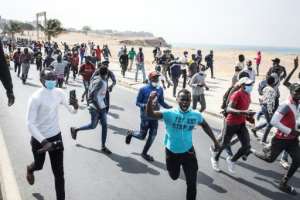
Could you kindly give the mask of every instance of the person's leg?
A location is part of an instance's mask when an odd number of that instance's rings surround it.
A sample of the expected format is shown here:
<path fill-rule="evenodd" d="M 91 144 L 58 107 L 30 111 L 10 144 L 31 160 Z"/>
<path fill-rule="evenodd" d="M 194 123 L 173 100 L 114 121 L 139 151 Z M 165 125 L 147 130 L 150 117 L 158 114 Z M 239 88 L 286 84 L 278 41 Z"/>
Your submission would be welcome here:
<path fill-rule="evenodd" d="M 144 62 L 141 67 L 142 72 L 143 76 L 143 82 L 147 81 L 146 80 L 146 76 Z"/>
<path fill-rule="evenodd" d="M 89 130 L 94 129 L 98 126 L 97 125 L 99 118 L 99 114 L 96 110 L 92 109 L 90 111 L 91 118 L 91 122 L 88 124 L 77 129 L 76 128 L 76 132 L 84 130 Z"/>
<path fill-rule="evenodd" d="M 283 151 L 281 158 L 282 161 L 288 162 L 288 155 L 287 151 Z"/>
<path fill-rule="evenodd" d="M 199 99 L 201 107 L 200 112 L 202 112 L 206 110 L 206 102 L 204 94 L 200 94 Z"/>
<path fill-rule="evenodd" d="M 99 114 L 99 117 L 102 128 L 102 138 L 101 136 L 102 142 L 102 148 L 106 148 L 105 147 L 107 136 L 107 116 L 106 109 L 102 109 Z"/>
<path fill-rule="evenodd" d="M 194 150 L 193 148 L 186 153 L 185 153 L 182 159 L 182 166 L 185 174 L 187 187 L 186 200 L 194 200 L 196 199 L 197 187 L 197 177 L 198 165 L 196 155 Z"/>
<path fill-rule="evenodd" d="M 197 104 L 199 96 L 197 95 L 193 95 L 192 98 L 192 109 L 196 110 L 195 109 L 197 108 Z"/>
<path fill-rule="evenodd" d="M 20 76 L 21 66 L 20 62 L 17 66 L 18 69 L 17 72 L 18 70 L 17 74 L 18 78 Z"/>
<path fill-rule="evenodd" d="M 146 137 L 147 133 L 149 129 L 150 124 L 149 120 L 147 120 L 141 119 L 140 126 L 140 130 L 138 131 L 133 131 L 132 136 L 132 137 L 136 138 L 140 140 L 144 140 Z"/>
<path fill-rule="evenodd" d="M 285 141 L 283 140 L 278 139 L 275 137 L 272 138 L 272 139 L 270 148 L 268 152 L 258 152 L 254 150 L 254 152 L 252 149 L 252 152 L 256 157 L 261 159 L 265 161 L 270 163 L 274 162 L 281 152 L 284 150 L 285 146 Z"/>
<path fill-rule="evenodd" d="M 17 63 L 15 61 L 14 66 L 14 71 L 17 72 Z"/>
<path fill-rule="evenodd" d="M 138 73 L 140 67 L 138 63 L 136 65 L 135 80 L 137 83 Z"/>
<path fill-rule="evenodd" d="M 128 71 L 131 71 L 132 70 L 133 60 L 134 59 L 129 59 L 129 66 Z"/>
<path fill-rule="evenodd" d="M 238 129 L 238 126 L 236 125 L 226 125 L 225 128 L 225 130 L 221 146 L 219 150 L 215 156 L 215 160 L 218 161 L 221 154 L 224 149 L 230 146 L 230 143 L 232 138 L 236 133 Z"/>
<path fill-rule="evenodd" d="M 182 71 L 183 83 L 183 87 L 185 90 L 186 86 L 187 74 L 186 69 L 184 69 Z"/>
<path fill-rule="evenodd" d="M 57 150 L 53 151 L 50 151 L 49 154 L 51 165 L 52 170 L 54 175 L 55 183 L 56 194 L 57 200 L 65 200 L 65 184 L 64 173 L 63 154 L 63 150 Z"/>
<path fill-rule="evenodd" d="M 257 76 L 259 76 L 259 64 L 256 64 L 256 68 Z"/>
<path fill-rule="evenodd" d="M 241 156 L 245 155 L 249 155 L 250 149 L 251 149 L 250 140 L 249 132 L 248 131 L 245 124 L 243 126 L 242 124 L 240 128 L 237 132 L 237 136 L 241 144 L 241 146 L 237 152 L 232 158 L 231 160 L 232 162 L 236 162 Z"/>
<path fill-rule="evenodd" d="M 292 163 L 286 175 L 285 176 L 288 180 L 292 177 L 299 167 L 300 165 L 300 150 L 299 143 L 297 139 L 293 140 L 295 141 L 289 141 L 290 144 L 287 147 L 286 152 L 291 156 L 292 162 Z"/>
<path fill-rule="evenodd" d="M 211 78 L 214 78 L 214 73 L 213 66 L 210 66 L 211 76 Z"/>
<path fill-rule="evenodd" d="M 88 88 L 89 84 L 88 86 L 88 81 L 83 80 L 84 92 L 82 95 L 81 103 L 82 102 L 84 101 L 84 97 L 86 96 L 86 100 L 88 100 L 88 95 L 87 97 L 88 93 Z"/>
<path fill-rule="evenodd" d="M 169 175 L 172 180 L 177 180 L 179 178 L 180 172 L 180 166 L 181 164 L 180 159 L 178 155 L 172 152 L 166 148 L 165 150 L 166 156 L 166 167 Z"/>
<path fill-rule="evenodd" d="M 158 121 L 156 120 L 149 120 L 149 134 L 145 145 L 143 150 L 142 154 L 147 155 L 149 150 L 152 145 L 157 134 L 158 125 Z"/>

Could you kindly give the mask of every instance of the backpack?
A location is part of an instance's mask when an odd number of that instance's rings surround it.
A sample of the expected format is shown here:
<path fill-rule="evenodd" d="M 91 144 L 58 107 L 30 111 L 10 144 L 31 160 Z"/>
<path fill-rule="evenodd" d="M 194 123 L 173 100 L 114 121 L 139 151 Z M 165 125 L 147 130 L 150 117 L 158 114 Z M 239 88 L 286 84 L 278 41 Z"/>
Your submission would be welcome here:
<path fill-rule="evenodd" d="M 233 89 L 233 86 L 232 86 L 228 88 L 223 96 L 223 101 L 222 102 L 221 109 L 226 109 L 228 101 L 229 95 L 230 94 L 232 89 Z"/>

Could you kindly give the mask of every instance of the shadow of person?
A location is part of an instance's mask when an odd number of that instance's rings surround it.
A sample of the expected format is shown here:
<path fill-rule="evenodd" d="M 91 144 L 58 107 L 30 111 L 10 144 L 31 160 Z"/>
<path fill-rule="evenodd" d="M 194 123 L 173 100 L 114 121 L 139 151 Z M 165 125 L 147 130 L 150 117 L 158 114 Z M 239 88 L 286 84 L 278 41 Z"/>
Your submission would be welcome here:
<path fill-rule="evenodd" d="M 227 190 L 218 185 L 214 184 L 214 179 L 204 173 L 199 170 L 197 176 L 197 183 L 203 185 L 204 185 L 215 191 L 219 193 L 227 193 Z M 151 164 L 156 167 L 161 169 L 167 171 L 166 166 L 164 163 L 159 162 L 155 160 L 156 161 L 150 162 L 148 163 Z M 181 172 L 179 178 L 183 180 L 186 180 L 183 172 Z M 134 152 L 133 155 L 141 155 L 138 153 Z"/>
<path fill-rule="evenodd" d="M 39 193 L 33 193 L 32 196 L 37 200 L 44 200 L 44 197 Z"/>
<path fill-rule="evenodd" d="M 119 114 L 110 112 L 108 112 L 108 115 L 116 119 L 119 119 Z"/>
<path fill-rule="evenodd" d="M 280 179 L 284 176 L 284 173 L 281 173 L 283 174 L 267 169 L 269 168 L 263 169 L 265 168 L 260 168 L 250 165 L 247 163 L 243 162 L 239 162 L 239 166 L 240 166 L 256 173 L 260 174 L 262 176 L 275 178 Z M 294 176 L 291 179 L 291 180 L 293 183 L 294 187 L 296 187 L 300 188 L 300 179 L 298 177 Z"/>
<path fill-rule="evenodd" d="M 109 123 L 107 127 L 109 127 L 107 128 L 113 131 L 113 134 L 127 135 L 127 133 L 130 129 L 121 128 L 110 124 Z"/>
<path fill-rule="evenodd" d="M 32 83 L 33 82 L 28 82 L 25 84 L 32 87 L 41 88 L 42 86 L 43 85 Z"/>
<path fill-rule="evenodd" d="M 116 105 L 110 105 L 110 109 L 122 111 L 126 110 L 124 108 Z"/>
<path fill-rule="evenodd" d="M 145 174 L 158 175 L 161 173 L 160 172 L 150 167 L 134 158 L 126 156 L 122 156 L 114 153 L 111 153 L 113 154 L 106 156 L 117 163 L 116 165 L 120 168 L 122 172 L 134 174 Z M 100 150 L 82 145 L 80 144 L 75 145 L 80 148 L 81 148 L 106 155 Z"/>
<path fill-rule="evenodd" d="M 276 192 L 270 190 L 262 186 L 256 184 L 252 182 L 250 182 L 242 178 L 238 177 L 231 176 L 231 175 L 223 171 L 221 171 L 220 174 L 222 174 L 244 185 L 250 188 L 264 196 L 270 199 L 275 200 L 291 199 L 295 200 L 299 198 L 298 196 L 297 198 L 287 194 L 280 192 L 281 191 Z M 277 187 L 276 185 L 275 187 Z"/>

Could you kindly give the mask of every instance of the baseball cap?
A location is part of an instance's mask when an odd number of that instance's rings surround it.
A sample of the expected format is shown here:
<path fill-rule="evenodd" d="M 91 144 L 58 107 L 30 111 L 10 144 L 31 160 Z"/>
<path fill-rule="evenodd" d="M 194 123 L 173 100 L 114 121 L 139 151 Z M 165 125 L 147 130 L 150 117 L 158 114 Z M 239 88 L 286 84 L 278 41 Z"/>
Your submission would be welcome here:
<path fill-rule="evenodd" d="M 242 77 L 244 78 L 239 79 L 238 84 L 241 85 L 251 85 L 255 82 L 254 81 L 247 77 Z"/>
<path fill-rule="evenodd" d="M 152 71 L 154 72 L 150 72 L 148 76 L 150 80 L 155 77 L 160 76 L 160 74 L 156 71 Z"/>

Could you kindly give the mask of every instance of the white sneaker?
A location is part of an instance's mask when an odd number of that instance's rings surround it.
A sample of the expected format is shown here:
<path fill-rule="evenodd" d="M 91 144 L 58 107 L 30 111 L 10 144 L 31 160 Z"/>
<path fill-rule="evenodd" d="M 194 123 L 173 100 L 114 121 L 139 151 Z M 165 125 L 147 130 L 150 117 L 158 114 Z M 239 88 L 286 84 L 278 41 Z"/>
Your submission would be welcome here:
<path fill-rule="evenodd" d="M 233 174 L 235 173 L 235 163 L 231 161 L 231 157 L 229 155 L 226 160 L 228 167 L 229 172 Z"/>
<path fill-rule="evenodd" d="M 218 171 L 216 172 L 220 172 L 219 166 L 219 162 L 214 159 L 216 158 L 212 157 L 211 158 L 211 162 L 213 170 Z"/>
<path fill-rule="evenodd" d="M 280 164 L 284 169 L 288 170 L 289 168 L 290 167 L 288 162 L 284 160 L 280 160 Z"/>

